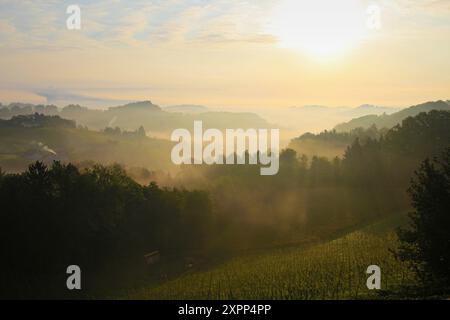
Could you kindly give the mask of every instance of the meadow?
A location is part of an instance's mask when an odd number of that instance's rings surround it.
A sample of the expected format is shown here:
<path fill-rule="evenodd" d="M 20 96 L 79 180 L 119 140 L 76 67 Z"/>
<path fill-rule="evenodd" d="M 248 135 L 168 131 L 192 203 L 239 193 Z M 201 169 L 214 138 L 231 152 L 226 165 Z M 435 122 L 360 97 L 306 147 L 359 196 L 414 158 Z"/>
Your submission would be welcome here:
<path fill-rule="evenodd" d="M 304 248 L 294 247 L 273 250 L 265 253 L 237 257 L 221 265 L 202 272 L 192 272 L 158 286 L 136 289 L 127 292 L 125 299 L 265 299 L 286 300 L 309 299 L 373 299 L 382 298 L 389 293 L 415 283 L 414 276 L 405 264 L 395 259 L 391 251 L 397 247 L 397 238 L 393 231 L 386 231 L 379 225 L 353 232 L 338 239 Z M 381 290 L 368 290 L 366 284 L 368 276 L 366 273 L 367 267 L 375 264 L 381 268 Z"/>

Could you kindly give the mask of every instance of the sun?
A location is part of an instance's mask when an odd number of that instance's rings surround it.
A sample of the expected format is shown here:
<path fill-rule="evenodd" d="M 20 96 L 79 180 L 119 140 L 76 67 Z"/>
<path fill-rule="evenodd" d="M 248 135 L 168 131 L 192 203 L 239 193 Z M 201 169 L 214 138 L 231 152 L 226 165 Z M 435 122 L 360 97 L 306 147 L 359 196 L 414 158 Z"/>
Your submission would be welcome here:
<path fill-rule="evenodd" d="M 291 49 L 299 50 L 315 57 L 321 58 L 334 57 L 347 51 L 353 47 L 364 38 L 366 31 L 366 11 L 361 2 L 356 0 L 282 0 L 274 10 L 269 26 L 270 32 L 277 38 L 279 46 Z"/>

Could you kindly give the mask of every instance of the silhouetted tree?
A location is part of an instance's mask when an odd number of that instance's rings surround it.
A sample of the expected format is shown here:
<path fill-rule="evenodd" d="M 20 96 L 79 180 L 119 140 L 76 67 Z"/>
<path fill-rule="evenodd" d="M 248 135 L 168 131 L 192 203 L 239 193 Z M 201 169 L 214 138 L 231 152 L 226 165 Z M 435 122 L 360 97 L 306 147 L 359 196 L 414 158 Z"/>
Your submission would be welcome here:
<path fill-rule="evenodd" d="M 408 261 L 425 284 L 431 284 L 435 287 L 450 288 L 450 147 L 439 159 L 425 160 L 416 172 L 409 191 L 412 200 L 412 204 L 415 210 L 410 215 L 411 222 L 409 229 L 399 229 L 398 234 L 401 244 L 398 255 L 401 260 Z"/>

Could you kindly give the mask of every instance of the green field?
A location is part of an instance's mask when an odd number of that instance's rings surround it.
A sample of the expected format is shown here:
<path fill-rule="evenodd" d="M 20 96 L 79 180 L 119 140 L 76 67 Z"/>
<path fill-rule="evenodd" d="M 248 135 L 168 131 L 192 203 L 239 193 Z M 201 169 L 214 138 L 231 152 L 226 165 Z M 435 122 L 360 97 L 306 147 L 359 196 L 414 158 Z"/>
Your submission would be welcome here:
<path fill-rule="evenodd" d="M 339 239 L 305 248 L 292 248 L 278 249 L 262 254 L 255 254 L 235 258 L 221 265 L 204 272 L 192 272 L 158 286 L 129 291 L 125 297 L 131 299 L 370 299 L 383 297 L 379 291 L 369 291 L 366 286 L 367 277 L 366 270 L 368 266 L 374 264 L 380 266 L 382 274 L 382 292 L 394 291 L 400 287 L 414 283 L 414 277 L 404 264 L 396 260 L 390 251 L 397 246 L 397 240 L 393 231 L 386 231 L 390 224 L 382 223 L 351 233 Z"/>

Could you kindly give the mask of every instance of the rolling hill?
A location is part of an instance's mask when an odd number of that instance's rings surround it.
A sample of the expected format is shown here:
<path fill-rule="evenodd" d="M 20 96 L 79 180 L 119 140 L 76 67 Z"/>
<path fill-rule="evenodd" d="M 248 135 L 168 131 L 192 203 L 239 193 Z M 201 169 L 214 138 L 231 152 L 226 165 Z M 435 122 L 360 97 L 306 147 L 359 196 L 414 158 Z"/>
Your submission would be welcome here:
<path fill-rule="evenodd" d="M 373 125 L 380 129 L 382 128 L 386 128 L 390 129 L 398 124 L 407 117 L 414 116 L 422 112 L 428 112 L 432 110 L 439 110 L 450 111 L 450 104 L 445 101 L 440 100 L 433 102 L 428 102 L 407 108 L 400 111 L 392 114 L 372 115 L 368 115 L 354 119 L 348 122 L 344 123 L 338 124 L 334 129 L 339 132 L 347 132 L 357 128 L 363 128 L 367 129 Z"/>

